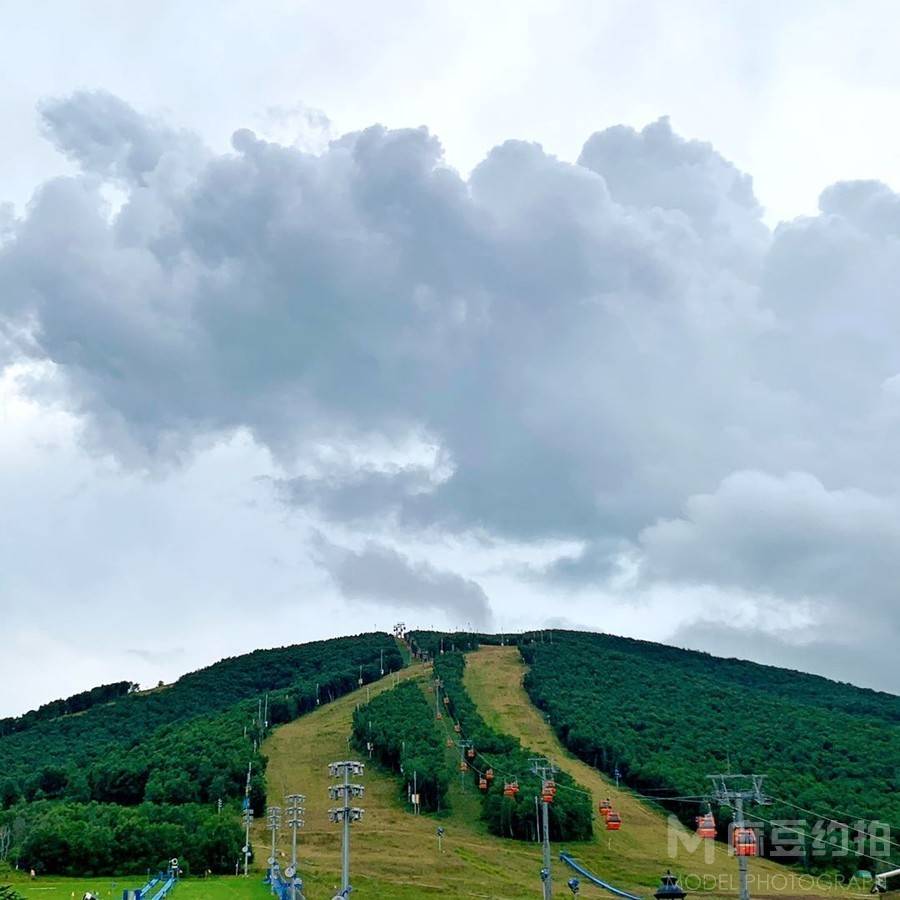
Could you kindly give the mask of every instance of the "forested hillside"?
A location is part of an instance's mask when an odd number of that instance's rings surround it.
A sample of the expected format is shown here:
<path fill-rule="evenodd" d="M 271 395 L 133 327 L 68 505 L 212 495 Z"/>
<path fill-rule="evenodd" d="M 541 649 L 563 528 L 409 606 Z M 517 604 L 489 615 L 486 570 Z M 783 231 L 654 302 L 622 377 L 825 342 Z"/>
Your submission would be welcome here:
<path fill-rule="evenodd" d="M 405 796 L 407 783 L 412 783 L 414 774 L 422 811 L 439 811 L 448 807 L 447 792 L 451 772 L 447 763 L 445 749 L 435 721 L 433 706 L 428 703 L 417 683 L 403 682 L 391 690 L 383 693 L 355 711 L 353 718 L 353 736 L 356 747 L 364 754 L 371 744 L 373 758 L 399 776 L 399 789 Z"/>
<path fill-rule="evenodd" d="M 0 822 L 15 826 L 17 840 L 11 851 L 43 871 L 62 871 L 79 865 L 78 822 L 112 820 L 118 815 L 109 804 L 135 807 L 132 817 L 142 821 L 143 849 L 128 847 L 128 853 L 141 853 L 146 866 L 157 864 L 155 834 L 170 835 L 170 844 L 176 843 L 178 822 L 192 815 L 191 833 L 221 833 L 221 827 L 207 821 L 219 799 L 236 803 L 243 794 L 248 764 L 253 762 L 251 801 L 257 812 L 263 809 L 265 761 L 257 749 L 266 727 L 286 722 L 312 709 L 355 688 L 360 677 L 367 682 L 380 676 L 382 660 L 386 671 L 402 667 L 404 661 L 395 641 L 388 634 L 376 633 L 250 653 L 229 659 L 185 676 L 168 688 L 142 693 L 128 693 L 112 701 L 90 706 L 78 715 L 65 715 L 34 722 L 29 727 L 0 737 Z M 89 871 L 104 872 L 107 860 L 124 856 L 108 842 L 122 838 L 114 824 L 97 833 L 110 839 L 94 853 Z M 197 853 L 209 869 L 223 854 L 210 846 Z M 267 724 L 258 718 L 265 696 L 268 710 Z M 233 831 L 230 842 L 240 841 L 239 831 Z M 174 819 L 171 810 L 184 807 Z"/>
<path fill-rule="evenodd" d="M 626 783 L 655 797 L 704 795 L 711 787 L 706 775 L 730 770 L 765 773 L 774 805 L 751 811 L 761 820 L 806 820 L 805 828 L 811 835 L 819 817 L 823 818 L 826 839 L 842 842 L 838 823 L 861 819 L 900 824 L 900 698 L 781 669 L 643 642 L 596 634 L 554 632 L 554 644 L 523 642 L 520 650 L 531 669 L 524 685 L 535 704 L 547 713 L 562 741 L 581 758 L 611 774 L 617 769 Z M 671 804 L 688 822 L 697 814 L 698 804 L 679 802 Z M 836 848 L 824 844 L 821 850 L 831 856 Z M 859 837 L 859 826 L 853 826 L 850 838 Z M 859 861 L 847 857 L 845 866 L 852 867 Z M 832 862 L 841 864 L 841 853 Z"/>
<path fill-rule="evenodd" d="M 270 725 L 290 720 L 315 706 L 317 693 L 325 701 L 355 687 L 361 671 L 366 681 L 378 676 L 382 652 L 386 669 L 402 667 L 402 658 L 394 640 L 386 634 L 368 634 L 262 651 L 229 659 L 185 676 L 170 687 L 141 694 L 129 694 L 112 703 L 93 707 L 80 715 L 56 718 L 0 738 L 0 798 L 7 807 L 18 798 L 68 797 L 122 803 L 178 798 L 160 795 L 159 769 L 192 776 L 198 755 L 209 755 L 211 766 L 222 771 L 221 751 L 239 748 L 241 763 L 235 772 L 225 765 L 225 784 L 201 777 L 191 789 L 200 794 L 183 799 L 206 799 L 232 795 L 243 788 L 242 773 L 246 767 L 259 700 L 269 693 L 268 720 Z"/>
<path fill-rule="evenodd" d="M 40 722 L 83 712 L 97 705 L 107 703 L 126 695 L 138 687 L 128 680 L 96 687 L 76 694 L 64 699 L 52 701 L 20 716 L 0 719 L 0 737 L 27 729 Z"/>

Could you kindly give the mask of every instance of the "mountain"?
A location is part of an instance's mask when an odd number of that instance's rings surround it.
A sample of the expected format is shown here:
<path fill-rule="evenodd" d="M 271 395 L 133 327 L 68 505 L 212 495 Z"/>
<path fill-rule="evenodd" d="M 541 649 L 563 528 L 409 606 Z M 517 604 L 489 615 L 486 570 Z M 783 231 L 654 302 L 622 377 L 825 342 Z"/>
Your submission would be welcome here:
<path fill-rule="evenodd" d="M 402 643 L 381 632 L 263 651 L 222 661 L 158 690 L 139 693 L 128 683 L 87 693 L 74 704 L 59 700 L 0 733 L 0 825 L 13 833 L 8 857 L 47 872 L 81 875 L 143 870 L 175 854 L 193 871 L 233 872 L 243 839 L 239 813 L 250 763 L 254 847 L 268 840 L 259 817 L 289 789 L 309 794 L 303 866 L 323 892 L 334 872 L 336 831 L 326 823 L 326 759 L 342 758 L 349 751 L 368 762 L 368 817 L 353 828 L 368 849 L 362 857 L 380 897 L 406 897 L 402 884 L 425 885 L 449 860 L 432 859 L 436 822 L 460 840 L 448 880 L 469 878 L 489 896 L 526 896 L 501 887 L 528 883 L 510 870 L 473 860 L 507 858 L 518 866 L 535 854 L 532 758 L 551 755 L 558 766 L 556 802 L 550 807 L 551 834 L 592 865 L 631 889 L 647 890 L 666 863 L 667 809 L 690 828 L 711 788 L 707 775 L 726 770 L 763 773 L 771 805 L 749 809 L 767 837 L 776 818 L 809 819 L 803 830 L 821 839 L 781 858 L 813 870 L 877 868 L 870 821 L 900 821 L 896 787 L 900 771 L 900 698 L 796 672 L 608 635 L 558 631 L 510 636 L 411 632 Z M 614 843 L 595 815 L 601 795 L 611 795 L 625 822 Z M 413 816 L 406 801 L 411 771 L 422 776 L 423 816 Z M 723 844 L 699 870 L 721 873 L 732 870 Z M 730 811 L 714 805 L 721 840 L 726 840 Z M 837 853 L 842 823 L 846 822 L 850 853 Z M 386 823 L 410 836 L 403 847 L 385 831 Z M 503 790 L 514 779 L 521 789 L 512 797 Z"/>

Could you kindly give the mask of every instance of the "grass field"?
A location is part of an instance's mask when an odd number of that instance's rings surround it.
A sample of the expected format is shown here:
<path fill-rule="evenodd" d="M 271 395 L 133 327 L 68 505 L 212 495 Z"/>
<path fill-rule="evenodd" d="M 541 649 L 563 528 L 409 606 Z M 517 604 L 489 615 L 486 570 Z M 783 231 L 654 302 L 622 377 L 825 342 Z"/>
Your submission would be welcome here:
<path fill-rule="evenodd" d="M 408 814 L 395 779 L 369 765 L 363 780 L 367 792 L 360 804 L 366 809 L 364 820 L 352 828 L 352 862 L 354 897 L 384 900 L 410 900 L 430 896 L 508 900 L 539 895 L 540 852 L 537 846 L 491 838 L 478 818 L 479 802 L 471 789 L 463 796 L 457 783 L 451 788 L 452 813 L 441 818 Z M 308 886 L 307 897 L 331 899 L 340 871 L 340 844 L 338 828 L 327 823 L 329 777 L 326 764 L 334 760 L 347 758 L 351 714 L 357 702 L 365 702 L 366 689 L 360 690 L 277 730 L 262 748 L 269 757 L 270 802 L 280 804 L 286 790 L 307 794 L 306 825 L 301 836 L 300 865 Z M 403 671 L 403 678 L 424 678 L 421 666 Z M 372 695 L 390 687 L 389 678 L 371 686 Z M 445 829 L 442 853 L 438 851 L 436 829 L 439 825 Z M 257 847 L 267 839 L 263 827 L 256 827 L 255 842 Z M 288 834 L 282 834 L 278 849 L 288 852 Z M 269 854 L 258 852 L 260 860 Z"/>
<path fill-rule="evenodd" d="M 125 877 L 92 879 L 47 877 L 30 880 L 13 880 L 14 887 L 28 900 L 72 900 L 80 900 L 86 891 L 91 891 L 101 900 L 121 900 L 124 889 L 140 887 L 145 881 L 140 874 L 131 878 Z M 173 895 L 173 900 L 243 900 L 263 900 L 270 895 L 257 872 L 245 880 L 241 877 L 216 877 L 208 879 L 187 879 L 180 883 Z"/>

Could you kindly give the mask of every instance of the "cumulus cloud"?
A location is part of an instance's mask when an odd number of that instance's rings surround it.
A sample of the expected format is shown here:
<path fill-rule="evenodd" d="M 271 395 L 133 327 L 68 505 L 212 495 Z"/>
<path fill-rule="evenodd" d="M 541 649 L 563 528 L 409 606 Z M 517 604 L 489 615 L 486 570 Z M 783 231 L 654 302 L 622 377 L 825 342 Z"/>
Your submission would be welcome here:
<path fill-rule="evenodd" d="M 661 521 L 645 529 L 640 536 L 647 576 L 655 579 L 708 582 L 794 598 L 840 599 L 858 609 L 871 605 L 881 609 L 894 594 L 900 578 L 900 513 L 895 502 L 856 489 L 828 490 L 818 479 L 806 473 L 793 473 L 781 478 L 757 472 L 738 472 L 726 478 L 713 494 L 693 496 L 686 501 L 684 517 Z"/>
<path fill-rule="evenodd" d="M 50 368 L 92 449 L 131 467 L 161 468 L 188 460 L 200 448 L 242 433 L 269 452 L 279 475 L 272 480 L 285 503 L 349 530 L 365 550 L 318 549 L 344 593 L 436 605 L 453 598 L 469 616 L 487 615 L 486 598 L 475 582 L 407 559 L 401 544 L 413 534 L 477 534 L 498 543 L 581 542 L 582 556 L 559 560 L 544 573 L 555 589 L 602 585 L 625 596 L 636 584 L 705 585 L 799 604 L 813 598 L 839 624 L 857 607 L 894 629 L 897 529 L 900 358 L 894 339 L 900 325 L 900 198 L 879 182 L 843 182 L 822 193 L 820 214 L 767 229 L 748 177 L 706 143 L 681 139 L 664 118 L 639 131 L 619 126 L 589 136 L 577 163 L 559 160 L 535 144 L 510 140 L 494 148 L 466 179 L 446 164 L 439 139 L 424 128 L 390 130 L 378 125 L 335 138 L 314 152 L 238 130 L 227 153 L 212 153 L 195 137 L 141 113 L 109 94 L 84 92 L 43 106 L 45 131 L 81 172 L 41 185 L 23 217 L 4 223 L 0 251 L 0 345 L 7 360 Z M 418 441 L 434 448 L 427 458 L 391 454 Z M 122 205 L 110 211 L 108 186 L 121 192 Z"/>
<path fill-rule="evenodd" d="M 437 613 L 461 629 L 467 626 L 483 629 L 491 626 L 490 605 L 486 594 L 477 582 L 437 568 L 426 561 L 413 561 L 392 547 L 371 540 L 359 551 L 341 547 L 320 536 L 315 542 L 318 561 L 328 572 L 344 596 L 349 599 L 415 611 Z"/>
<path fill-rule="evenodd" d="M 895 498 L 886 499 L 853 488 L 830 490 L 808 473 L 792 473 L 780 478 L 758 472 L 738 472 L 725 479 L 714 493 L 689 497 L 682 517 L 657 522 L 640 533 L 642 578 L 671 585 L 715 585 L 759 597 L 754 616 L 742 623 L 734 613 L 726 620 L 701 619 L 679 627 L 674 640 L 785 665 L 828 672 L 847 679 L 888 689 L 900 674 L 900 660 L 893 652 L 879 653 L 877 665 L 869 659 L 873 648 L 894 646 L 900 637 L 897 613 L 897 585 L 900 581 L 900 509 Z"/>

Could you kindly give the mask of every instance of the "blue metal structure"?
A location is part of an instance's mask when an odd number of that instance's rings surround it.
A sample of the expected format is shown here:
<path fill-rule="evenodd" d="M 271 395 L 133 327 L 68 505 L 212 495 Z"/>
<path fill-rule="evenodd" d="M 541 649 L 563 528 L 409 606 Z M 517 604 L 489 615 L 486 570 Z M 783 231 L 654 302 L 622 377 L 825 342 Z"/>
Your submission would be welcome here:
<path fill-rule="evenodd" d="M 272 866 L 267 872 L 263 882 L 271 886 L 273 895 L 280 900 L 294 900 L 292 893 L 292 880 L 296 891 L 296 900 L 303 900 L 302 889 L 303 891 L 303 882 L 299 875 L 295 875 L 292 879 L 286 877 L 278 866 Z"/>
<path fill-rule="evenodd" d="M 126 889 L 123 894 L 123 900 L 165 900 L 171 893 L 177 884 L 178 876 L 177 864 L 175 860 L 167 872 L 161 872 L 155 877 L 151 879 L 142 887 L 136 890 Z"/>
<path fill-rule="evenodd" d="M 177 881 L 174 875 L 170 875 L 156 893 L 151 896 L 148 900 L 163 900 L 169 895 L 176 885 Z"/>
<path fill-rule="evenodd" d="M 560 852 L 559 856 L 560 860 L 569 866 L 589 881 L 594 884 L 613 894 L 626 900 L 643 900 L 645 899 L 617 888 L 601 879 L 582 866 L 577 862 L 567 852 Z"/>

